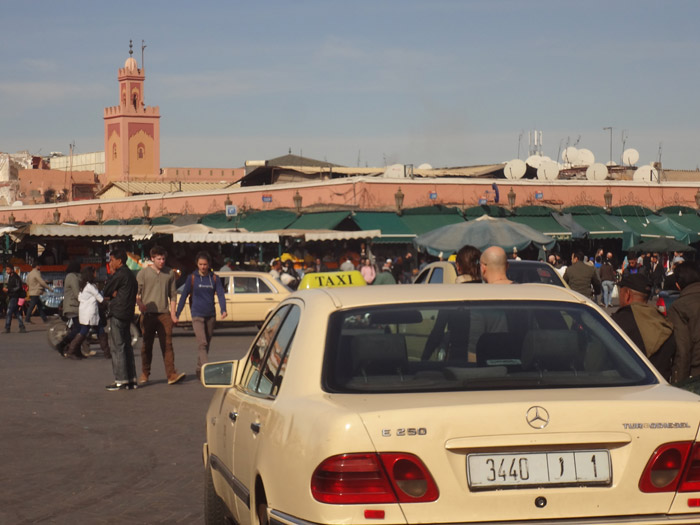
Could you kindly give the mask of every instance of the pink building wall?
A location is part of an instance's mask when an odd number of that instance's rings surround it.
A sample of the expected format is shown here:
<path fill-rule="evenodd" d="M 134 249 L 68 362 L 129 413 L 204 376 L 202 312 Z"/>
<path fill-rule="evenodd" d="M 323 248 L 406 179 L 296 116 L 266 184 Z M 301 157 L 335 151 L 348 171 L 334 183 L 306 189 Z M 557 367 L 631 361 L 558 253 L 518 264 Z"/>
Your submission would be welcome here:
<path fill-rule="evenodd" d="M 148 201 L 152 217 L 168 214 L 204 214 L 224 212 L 224 201 L 228 198 L 240 208 L 252 210 L 294 209 L 294 196 L 298 190 L 302 198 L 302 211 L 307 212 L 322 207 L 326 210 L 335 206 L 363 210 L 395 210 L 395 194 L 399 187 L 404 195 L 403 208 L 435 205 L 456 206 L 464 208 L 478 205 L 480 198 L 486 197 L 491 205 L 494 197 L 492 181 L 461 181 L 385 180 L 358 178 L 312 184 L 300 184 L 242 188 L 202 193 L 183 193 L 136 196 L 112 200 L 97 200 L 60 203 L 56 205 L 35 205 L 0 209 L 0 223 L 7 224 L 11 212 L 18 223 L 31 222 L 37 224 L 49 224 L 53 222 L 53 211 L 58 207 L 63 221 L 95 220 L 95 210 L 98 205 L 104 210 L 104 220 L 140 217 L 143 204 Z M 516 194 L 516 207 L 535 204 L 547 205 L 557 209 L 574 205 L 604 206 L 604 193 L 610 187 L 613 206 L 628 205 L 640 205 L 655 209 L 672 205 L 696 207 L 695 196 L 700 187 L 698 183 L 668 183 L 658 184 L 616 181 L 605 183 L 555 182 L 521 181 L 498 181 L 501 205 L 508 206 L 507 194 L 511 187 Z"/>

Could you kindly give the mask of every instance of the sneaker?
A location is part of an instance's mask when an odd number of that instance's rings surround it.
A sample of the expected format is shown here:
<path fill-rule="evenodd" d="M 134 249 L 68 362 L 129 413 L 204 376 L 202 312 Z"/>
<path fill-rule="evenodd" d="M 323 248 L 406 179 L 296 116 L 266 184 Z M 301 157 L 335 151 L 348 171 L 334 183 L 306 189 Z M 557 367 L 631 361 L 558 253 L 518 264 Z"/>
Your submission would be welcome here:
<path fill-rule="evenodd" d="M 142 372 L 138 380 L 138 384 L 146 384 L 149 380 L 149 376 Z"/>
<path fill-rule="evenodd" d="M 22 333 L 26 333 L 26 328 L 24 326 L 20 326 L 19 328 L 19 332 Z M 9 330 L 8 331 L 9 333 Z"/>
<path fill-rule="evenodd" d="M 179 382 L 186 377 L 186 373 L 176 373 L 174 374 L 168 378 L 168 384 L 171 385 Z"/>
<path fill-rule="evenodd" d="M 115 381 L 115 382 L 105 387 L 108 391 L 113 391 L 126 390 L 130 389 L 130 384 L 128 383 L 120 383 Z"/>

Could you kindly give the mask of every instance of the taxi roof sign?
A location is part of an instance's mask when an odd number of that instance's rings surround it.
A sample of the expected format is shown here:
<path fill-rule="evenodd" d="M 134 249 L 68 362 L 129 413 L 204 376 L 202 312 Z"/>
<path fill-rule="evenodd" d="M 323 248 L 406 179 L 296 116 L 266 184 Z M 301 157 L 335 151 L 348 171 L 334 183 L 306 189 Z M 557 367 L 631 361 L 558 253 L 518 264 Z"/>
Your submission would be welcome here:
<path fill-rule="evenodd" d="M 367 286 L 367 284 L 359 271 L 355 270 L 354 271 L 320 272 L 306 273 L 299 284 L 298 289 L 330 287 Z"/>

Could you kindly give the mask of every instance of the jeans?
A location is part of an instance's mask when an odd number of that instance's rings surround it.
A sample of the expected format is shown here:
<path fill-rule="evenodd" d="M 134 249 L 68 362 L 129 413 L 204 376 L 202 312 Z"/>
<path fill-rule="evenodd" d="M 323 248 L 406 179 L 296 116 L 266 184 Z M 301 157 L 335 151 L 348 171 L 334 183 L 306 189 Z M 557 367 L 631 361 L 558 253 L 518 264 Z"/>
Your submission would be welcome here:
<path fill-rule="evenodd" d="M 47 322 L 47 317 L 45 311 L 44 313 L 44 308 L 39 295 L 33 295 L 30 300 L 26 315 L 26 321 L 29 322 L 33 311 L 36 305 L 39 314 L 44 322 Z"/>
<path fill-rule="evenodd" d="M 131 342 L 130 321 L 121 320 L 111 316 L 108 321 L 110 328 L 110 346 L 112 358 L 112 365 L 115 381 L 120 383 L 137 382 L 134 354 L 133 348 Z"/>
<path fill-rule="evenodd" d="M 213 315 L 209 317 L 192 317 L 192 326 L 198 345 L 198 357 L 196 371 L 199 373 L 203 364 L 208 363 L 208 355 L 210 343 L 213 333 L 216 319 Z"/>
<path fill-rule="evenodd" d="M 154 341 L 157 334 L 158 336 L 166 373 L 166 377 L 169 379 L 177 374 L 174 363 L 174 352 L 172 342 L 172 329 L 173 325 L 170 313 L 146 313 L 141 316 L 143 343 L 141 353 L 142 367 L 142 371 L 145 376 L 150 376 Z"/>
<path fill-rule="evenodd" d="M 606 306 L 612 306 L 612 293 L 614 288 L 615 282 L 606 280 L 607 281 L 602 281 L 603 299 L 603 304 Z"/>
<path fill-rule="evenodd" d="M 13 316 L 16 316 L 18 320 L 20 328 L 24 328 L 24 323 L 21 314 L 19 313 L 18 298 L 10 298 L 9 299 L 5 324 L 5 329 L 8 330 L 10 329 Z"/>

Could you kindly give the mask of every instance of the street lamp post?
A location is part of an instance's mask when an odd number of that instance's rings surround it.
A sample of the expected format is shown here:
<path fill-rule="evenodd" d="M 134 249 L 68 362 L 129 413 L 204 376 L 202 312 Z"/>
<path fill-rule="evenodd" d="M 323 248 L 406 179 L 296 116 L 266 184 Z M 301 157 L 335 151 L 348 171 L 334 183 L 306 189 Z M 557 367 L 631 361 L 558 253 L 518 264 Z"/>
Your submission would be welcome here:
<path fill-rule="evenodd" d="M 395 194 L 394 193 L 396 207 L 398 215 L 402 215 L 402 208 L 404 200 L 404 195 L 400 188 L 400 186 Z"/>
<path fill-rule="evenodd" d="M 293 197 L 293 200 L 296 211 L 297 216 L 300 216 L 301 214 L 302 201 L 303 199 L 298 190 L 297 190 Z"/>
<path fill-rule="evenodd" d="M 604 197 L 605 207 L 608 213 L 610 213 L 612 202 L 613 195 L 610 189 L 610 187 L 608 187 L 604 193 Z"/>
<path fill-rule="evenodd" d="M 509 206 L 511 210 L 514 208 L 516 200 L 516 194 L 511 186 L 510 190 L 507 195 Z"/>

